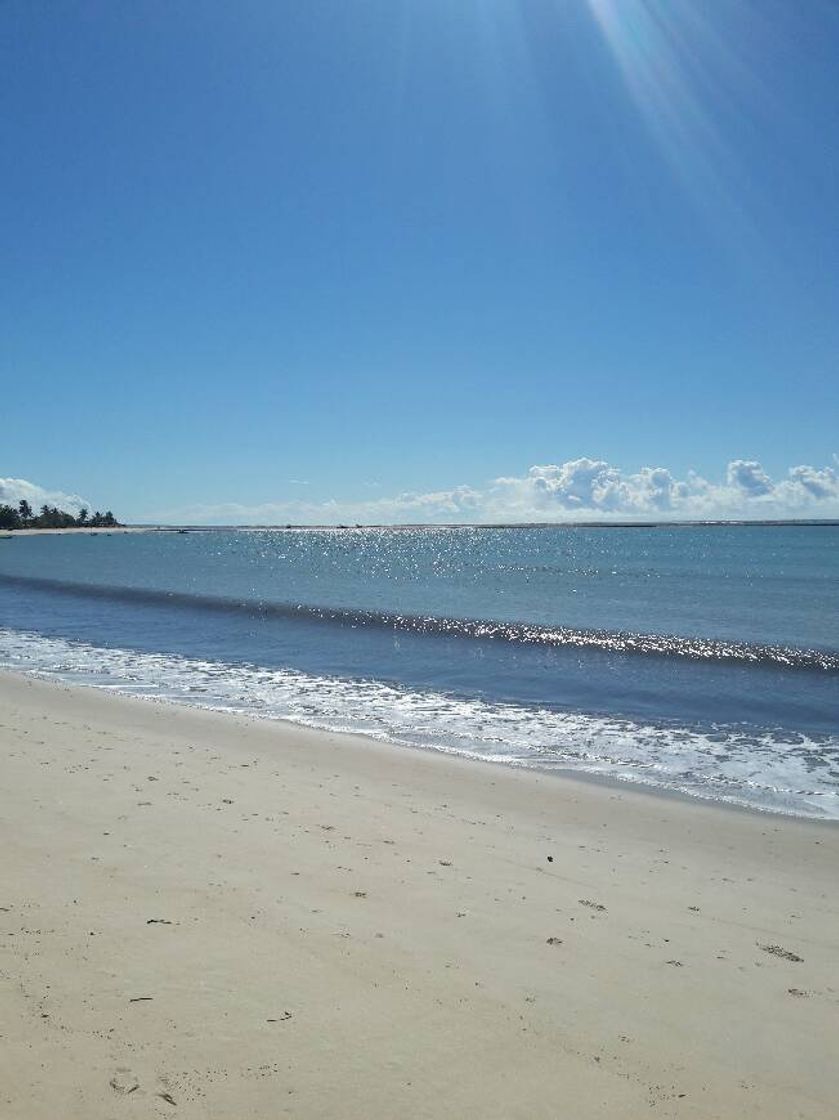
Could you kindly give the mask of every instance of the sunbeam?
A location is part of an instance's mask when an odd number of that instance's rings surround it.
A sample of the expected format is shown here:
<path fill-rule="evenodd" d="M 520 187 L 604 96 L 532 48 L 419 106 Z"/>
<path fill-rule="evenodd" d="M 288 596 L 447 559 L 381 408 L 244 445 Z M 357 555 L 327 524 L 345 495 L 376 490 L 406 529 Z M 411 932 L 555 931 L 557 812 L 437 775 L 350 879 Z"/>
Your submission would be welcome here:
<path fill-rule="evenodd" d="M 743 221 L 752 212 L 748 197 L 753 185 L 729 138 L 769 120 L 771 97 L 759 82 L 751 54 L 764 26 L 765 19 L 751 2 L 735 12 L 731 5 L 701 5 L 692 0 L 588 0 L 589 6 L 618 65 L 634 101 L 661 152 L 699 207 Z M 747 43 L 746 30 L 753 32 Z"/>

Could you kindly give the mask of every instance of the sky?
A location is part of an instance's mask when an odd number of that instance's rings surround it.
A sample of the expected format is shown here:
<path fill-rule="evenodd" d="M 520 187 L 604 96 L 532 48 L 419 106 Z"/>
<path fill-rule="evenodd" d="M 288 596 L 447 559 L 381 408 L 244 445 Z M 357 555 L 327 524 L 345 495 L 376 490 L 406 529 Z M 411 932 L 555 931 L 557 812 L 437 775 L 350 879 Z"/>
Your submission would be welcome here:
<path fill-rule="evenodd" d="M 113 510 L 122 520 L 218 523 L 562 520 L 580 518 L 839 516 L 839 8 L 829 0 L 383 0 L 223 0 L 6 0 L 0 6 L 0 409 L 0 501 L 26 498 Z"/>

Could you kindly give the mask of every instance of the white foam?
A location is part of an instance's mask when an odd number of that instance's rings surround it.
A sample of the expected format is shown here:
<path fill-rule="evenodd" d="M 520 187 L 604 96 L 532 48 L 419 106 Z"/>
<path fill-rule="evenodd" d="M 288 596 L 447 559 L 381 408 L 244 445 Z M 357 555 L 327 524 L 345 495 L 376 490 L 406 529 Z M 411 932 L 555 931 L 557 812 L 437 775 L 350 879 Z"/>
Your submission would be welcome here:
<path fill-rule="evenodd" d="M 839 736 L 816 739 L 793 733 L 755 732 L 735 727 L 702 728 L 650 723 L 458 697 L 441 692 L 409 690 L 377 681 L 314 676 L 288 669 L 274 669 L 101 647 L 0 628 L 0 665 L 81 684 L 202 707 L 282 719 L 329 730 L 360 733 L 404 745 L 433 749 L 488 761 L 551 770 L 568 769 L 676 790 L 704 798 L 803 816 L 839 819 Z"/>

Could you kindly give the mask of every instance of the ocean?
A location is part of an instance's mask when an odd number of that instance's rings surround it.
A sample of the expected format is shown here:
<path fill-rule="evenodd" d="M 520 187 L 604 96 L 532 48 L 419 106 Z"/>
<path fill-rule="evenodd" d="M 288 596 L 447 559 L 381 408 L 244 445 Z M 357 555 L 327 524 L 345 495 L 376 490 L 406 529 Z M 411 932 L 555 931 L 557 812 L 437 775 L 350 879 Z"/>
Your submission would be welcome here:
<path fill-rule="evenodd" d="M 839 820 L 839 526 L 717 526 L 223 530 L 134 534 L 18 536 L 0 541 L 0 666 L 131 694 L 375 736 L 399 745 L 454 753 L 486 762 L 608 777 L 769 811 Z"/>

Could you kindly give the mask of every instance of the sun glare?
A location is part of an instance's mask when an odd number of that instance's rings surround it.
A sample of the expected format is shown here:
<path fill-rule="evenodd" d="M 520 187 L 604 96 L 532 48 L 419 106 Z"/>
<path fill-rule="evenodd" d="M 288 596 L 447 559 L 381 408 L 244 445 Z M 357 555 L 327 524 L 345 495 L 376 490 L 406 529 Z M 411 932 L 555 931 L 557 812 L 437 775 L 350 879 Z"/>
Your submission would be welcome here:
<path fill-rule="evenodd" d="M 587 0 L 638 109 L 662 153 L 696 202 L 704 208 L 737 213 L 742 220 L 746 207 L 747 177 L 734 155 L 726 133 L 756 111 L 765 94 L 759 86 L 744 43 L 736 41 L 736 30 L 742 32 L 743 22 L 735 25 L 726 6 L 703 6 L 691 0 Z"/>

